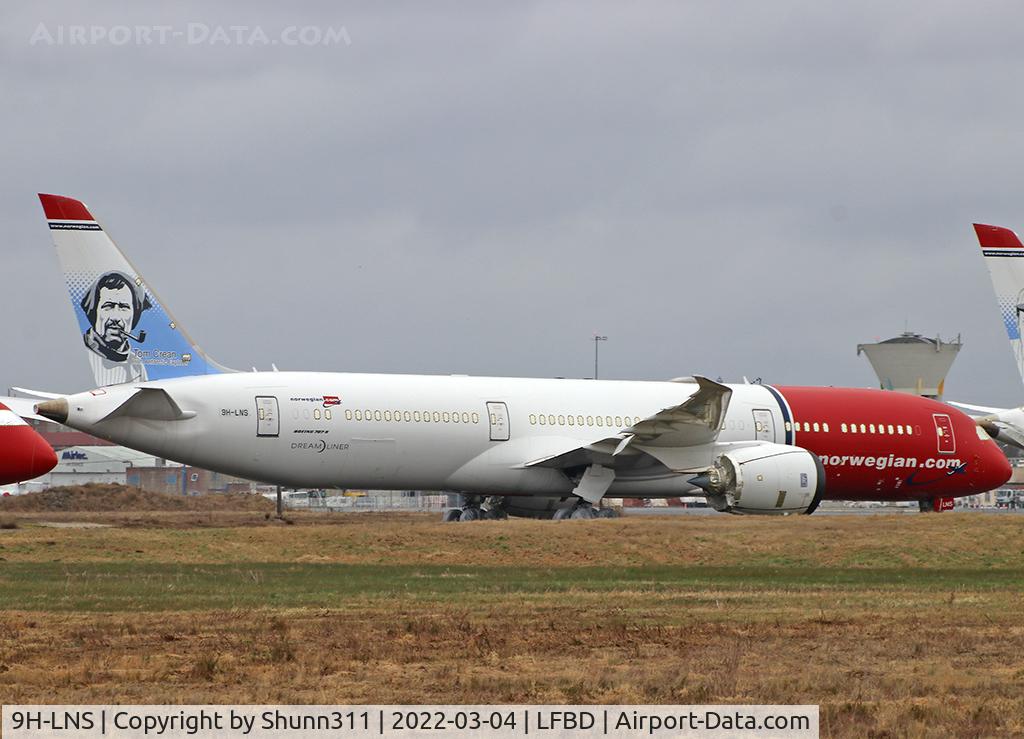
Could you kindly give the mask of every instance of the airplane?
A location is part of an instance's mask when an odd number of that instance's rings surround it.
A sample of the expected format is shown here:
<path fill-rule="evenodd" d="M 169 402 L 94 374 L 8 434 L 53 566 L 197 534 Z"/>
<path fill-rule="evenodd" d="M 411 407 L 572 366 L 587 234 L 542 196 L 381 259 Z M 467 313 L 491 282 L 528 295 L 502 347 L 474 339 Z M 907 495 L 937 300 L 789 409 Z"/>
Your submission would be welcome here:
<path fill-rule="evenodd" d="M 469 521 L 510 515 L 579 520 L 608 515 L 601 503 L 607 497 L 665 498 L 702 493 L 715 510 L 738 514 L 810 514 L 825 500 L 917 500 L 922 509 L 950 509 L 955 498 L 999 487 L 1010 477 L 1010 466 L 998 446 L 964 413 L 929 399 L 878 390 L 720 383 L 698 375 L 663 382 L 299 372 L 234 372 L 215 362 L 196 345 L 81 200 L 42 193 L 39 197 L 60 260 L 97 388 L 65 396 L 47 396 L 33 408 L 39 415 L 119 444 L 180 462 L 288 487 L 434 490 L 461 493 L 464 504 L 445 513 L 445 520 Z"/>
<path fill-rule="evenodd" d="M 1021 337 L 1024 325 L 1024 246 L 1014 231 L 1005 227 L 975 223 L 973 225 L 993 286 L 1003 326 L 1007 334 L 1015 364 L 1024 382 L 1024 342 Z M 952 404 L 976 416 L 975 421 L 993 437 L 1006 444 L 1024 449 L 1024 407 L 1008 408 L 997 408 L 956 402 Z"/>
<path fill-rule="evenodd" d="M 0 485 L 20 482 L 38 477 L 50 471 L 58 462 L 55 452 L 48 443 L 15 413 L 0 402 Z"/>

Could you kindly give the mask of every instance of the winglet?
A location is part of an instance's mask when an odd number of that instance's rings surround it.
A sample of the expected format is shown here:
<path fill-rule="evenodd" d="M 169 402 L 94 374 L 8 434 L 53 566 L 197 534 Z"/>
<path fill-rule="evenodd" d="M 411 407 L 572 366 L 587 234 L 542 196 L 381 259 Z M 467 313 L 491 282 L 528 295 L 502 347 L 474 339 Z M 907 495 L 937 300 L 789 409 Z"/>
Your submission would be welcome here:
<path fill-rule="evenodd" d="M 1004 227 L 975 223 L 973 226 L 981 246 L 983 249 L 990 248 L 1015 248 L 1019 249 L 1024 247 L 1020 240 L 1015 232 Z"/>
<path fill-rule="evenodd" d="M 72 220 L 95 221 L 85 204 L 78 200 L 69 197 L 39 193 L 38 196 L 40 200 L 47 220 Z"/>

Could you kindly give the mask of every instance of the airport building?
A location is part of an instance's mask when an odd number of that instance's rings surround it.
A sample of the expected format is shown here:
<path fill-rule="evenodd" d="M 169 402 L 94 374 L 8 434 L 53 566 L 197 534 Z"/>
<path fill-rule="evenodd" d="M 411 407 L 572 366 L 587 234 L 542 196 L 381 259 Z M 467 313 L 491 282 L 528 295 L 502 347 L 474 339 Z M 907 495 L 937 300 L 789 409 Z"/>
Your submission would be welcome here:
<path fill-rule="evenodd" d="M 953 342 L 944 342 L 938 337 L 931 339 L 909 331 L 896 337 L 872 344 L 861 344 L 857 346 L 857 354 L 865 353 L 878 378 L 880 388 L 941 400 L 946 377 L 962 346 L 959 336 Z"/>

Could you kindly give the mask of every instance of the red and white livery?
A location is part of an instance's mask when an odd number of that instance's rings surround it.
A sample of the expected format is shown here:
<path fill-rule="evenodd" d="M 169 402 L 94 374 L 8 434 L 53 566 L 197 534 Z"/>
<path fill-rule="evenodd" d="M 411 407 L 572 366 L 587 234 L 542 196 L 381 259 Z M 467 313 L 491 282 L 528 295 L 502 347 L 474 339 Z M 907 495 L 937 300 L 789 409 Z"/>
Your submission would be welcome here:
<path fill-rule="evenodd" d="M 448 515 L 465 519 L 512 514 L 590 518 L 605 497 L 665 498 L 702 493 L 716 510 L 752 514 L 812 513 L 823 500 L 915 500 L 942 509 L 944 500 L 1000 487 L 1011 474 L 1002 450 L 965 413 L 919 396 L 862 389 L 723 384 L 699 376 L 660 382 L 225 370 L 198 349 L 82 204 L 70 198 L 41 196 L 82 329 L 85 351 L 102 354 L 108 365 L 96 383 L 106 386 L 65 397 L 53 398 L 35 406 L 39 415 L 155 455 L 252 479 L 305 488 L 373 488 L 451 491 L 463 494 L 466 505 Z M 135 378 L 106 384 L 102 379 L 117 375 L 119 351 L 127 354 L 120 375 Z"/>
<path fill-rule="evenodd" d="M 0 402 L 0 484 L 7 484 L 25 481 L 44 475 L 56 465 L 58 460 L 51 446 L 15 413 Z"/>

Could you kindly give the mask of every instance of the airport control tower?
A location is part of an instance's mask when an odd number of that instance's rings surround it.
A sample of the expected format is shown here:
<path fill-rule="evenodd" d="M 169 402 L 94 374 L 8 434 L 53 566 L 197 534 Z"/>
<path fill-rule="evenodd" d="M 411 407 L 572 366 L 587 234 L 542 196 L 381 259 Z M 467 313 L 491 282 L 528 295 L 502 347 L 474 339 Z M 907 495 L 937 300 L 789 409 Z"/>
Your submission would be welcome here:
<path fill-rule="evenodd" d="M 881 388 L 937 399 L 941 399 L 946 376 L 962 346 L 959 335 L 953 342 L 944 342 L 938 337 L 932 339 L 910 332 L 904 332 L 899 336 L 873 344 L 862 344 L 857 346 L 858 356 L 862 352 L 866 354 L 879 380 Z"/>

